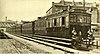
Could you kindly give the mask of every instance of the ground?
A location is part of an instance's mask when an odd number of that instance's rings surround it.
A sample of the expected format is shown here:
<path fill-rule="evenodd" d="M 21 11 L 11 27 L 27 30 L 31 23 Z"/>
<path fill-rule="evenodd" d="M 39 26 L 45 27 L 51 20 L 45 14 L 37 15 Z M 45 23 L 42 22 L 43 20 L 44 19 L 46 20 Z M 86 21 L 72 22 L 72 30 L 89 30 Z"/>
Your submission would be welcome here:
<path fill-rule="evenodd" d="M 12 39 L 0 39 L 0 54 L 10 54 L 8 53 L 13 54 L 69 54 L 67 52 L 56 49 L 55 49 L 51 47 L 46 46 L 35 42 L 26 40 L 15 36 L 10 34 L 5 33 L 8 35 L 8 36 L 14 38 Z M 76 53 L 73 54 L 85 54 L 83 53 L 88 54 L 100 54 L 100 46 L 97 50 L 95 46 L 94 47 L 93 45 L 94 49 L 90 51 L 88 51 L 88 53 L 83 51 L 79 53 L 78 52 Z"/>
<path fill-rule="evenodd" d="M 0 39 L 0 54 L 32 54 L 41 53 L 45 54 L 43 50 L 40 50 L 35 47 L 32 48 L 34 49 L 31 49 L 25 45 L 21 43 L 16 41 L 17 40 L 9 39 Z M 47 52 L 47 54 L 48 54 L 48 53 Z"/>

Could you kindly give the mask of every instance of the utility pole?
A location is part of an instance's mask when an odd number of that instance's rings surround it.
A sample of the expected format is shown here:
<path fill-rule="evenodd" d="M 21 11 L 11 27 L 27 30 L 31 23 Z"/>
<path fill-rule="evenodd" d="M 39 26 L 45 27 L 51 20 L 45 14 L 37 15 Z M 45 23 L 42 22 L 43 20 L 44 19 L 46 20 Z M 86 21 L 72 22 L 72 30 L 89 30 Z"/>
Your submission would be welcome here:
<path fill-rule="evenodd" d="M 85 11 L 85 0 L 83 0 L 83 8 Z"/>
<path fill-rule="evenodd" d="M 5 22 L 7 22 L 7 15 L 5 18 Z"/>

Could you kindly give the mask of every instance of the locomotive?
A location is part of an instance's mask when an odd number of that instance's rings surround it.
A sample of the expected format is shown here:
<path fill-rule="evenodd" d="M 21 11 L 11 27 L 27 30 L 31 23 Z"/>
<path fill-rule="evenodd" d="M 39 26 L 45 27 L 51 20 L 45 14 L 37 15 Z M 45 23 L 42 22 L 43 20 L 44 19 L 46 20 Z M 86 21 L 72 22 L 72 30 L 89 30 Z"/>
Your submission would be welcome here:
<path fill-rule="evenodd" d="M 38 17 L 38 20 L 33 21 L 28 23 L 23 23 L 25 24 L 15 26 L 7 30 L 8 32 L 12 32 L 10 31 L 23 34 L 31 35 L 35 35 L 50 36 L 57 37 L 61 38 L 72 39 L 72 42 L 73 46 L 77 47 L 82 44 L 86 41 L 88 41 L 89 43 L 87 45 L 89 44 L 93 44 L 91 43 L 90 42 L 91 42 L 95 39 L 94 38 L 91 31 L 91 14 L 87 13 L 86 10 L 80 9 L 72 9 L 71 11 L 63 10 L 60 11 L 49 15 L 47 15 L 43 17 Z"/>

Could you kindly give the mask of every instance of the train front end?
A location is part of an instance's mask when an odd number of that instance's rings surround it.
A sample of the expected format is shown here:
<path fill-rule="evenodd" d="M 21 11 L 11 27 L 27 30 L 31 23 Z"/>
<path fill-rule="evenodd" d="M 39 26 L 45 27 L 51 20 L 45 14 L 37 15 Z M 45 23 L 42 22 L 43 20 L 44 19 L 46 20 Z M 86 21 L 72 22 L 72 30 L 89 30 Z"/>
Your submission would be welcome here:
<path fill-rule="evenodd" d="M 93 38 L 93 33 L 91 29 L 91 14 L 87 13 L 85 10 L 75 9 L 74 12 L 70 12 L 69 15 L 69 19 L 70 25 L 69 23 L 70 27 L 70 32 L 73 42 L 72 40 L 72 45 L 76 47 L 74 48 L 80 48 L 78 49 L 83 48 L 89 49 L 89 47 L 93 44 L 94 36 Z"/>

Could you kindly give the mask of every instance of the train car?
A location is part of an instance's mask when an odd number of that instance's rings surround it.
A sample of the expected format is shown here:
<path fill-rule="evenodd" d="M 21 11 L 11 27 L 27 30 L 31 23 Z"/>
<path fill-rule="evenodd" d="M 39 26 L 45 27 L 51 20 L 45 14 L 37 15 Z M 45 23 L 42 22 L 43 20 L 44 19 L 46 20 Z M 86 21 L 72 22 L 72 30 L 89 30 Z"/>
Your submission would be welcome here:
<path fill-rule="evenodd" d="M 47 35 L 46 26 L 46 19 L 44 18 L 39 17 L 37 18 L 39 19 L 34 22 L 35 23 L 34 27 L 35 35 Z"/>
<path fill-rule="evenodd" d="M 17 24 L 14 26 L 7 28 L 7 32 L 11 33 L 22 34 L 20 35 L 24 34 L 29 35 L 29 34 L 33 35 L 34 33 L 34 21 L 30 22 L 23 22 L 23 24 Z"/>
<path fill-rule="evenodd" d="M 72 39 L 74 43 L 73 43 L 71 44 L 78 46 L 80 45 L 74 44 L 77 43 L 79 44 L 84 42 L 85 43 L 84 41 L 89 40 L 89 42 L 92 42 L 94 39 L 91 29 L 91 14 L 87 13 L 86 10 L 80 9 L 73 9 L 70 11 L 64 10 L 54 13 L 50 15 L 47 15 L 43 17 L 40 17 L 35 23 L 35 29 L 34 27 L 35 31 L 35 34 L 42 35 L 50 36 L 62 38 Z"/>
<path fill-rule="evenodd" d="M 27 22 L 29 23 L 24 23 L 22 26 L 22 34 L 31 35 L 35 34 L 34 33 L 34 28 L 33 30 L 34 26 L 34 22 Z"/>
<path fill-rule="evenodd" d="M 21 29 L 22 31 L 21 27 L 22 26 L 18 24 L 15 26 L 13 26 L 12 31 L 13 29 L 13 33 L 20 34 L 21 34 Z"/>
<path fill-rule="evenodd" d="M 91 30 L 91 14 L 85 12 L 87 11 L 80 9 L 72 9 L 74 10 L 69 12 L 67 11 L 61 11 L 54 14 L 48 15 L 44 17 L 39 18 L 35 23 L 35 34 L 45 35 L 56 36 L 56 37 L 71 38 L 72 37 L 72 33 L 73 27 L 76 31 L 78 37 L 80 32 L 81 34 L 82 32 L 82 37 L 85 37 L 83 38 L 87 37 L 87 33 L 89 30 L 90 28 Z"/>

